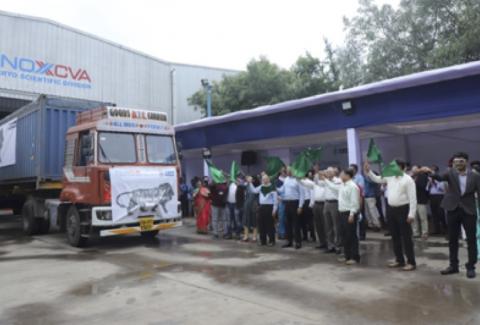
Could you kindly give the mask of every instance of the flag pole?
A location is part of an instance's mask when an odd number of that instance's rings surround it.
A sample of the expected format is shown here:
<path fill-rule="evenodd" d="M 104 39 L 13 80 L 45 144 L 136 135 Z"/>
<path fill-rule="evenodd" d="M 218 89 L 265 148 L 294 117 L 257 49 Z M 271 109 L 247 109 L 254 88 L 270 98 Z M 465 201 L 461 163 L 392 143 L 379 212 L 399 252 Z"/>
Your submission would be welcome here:
<path fill-rule="evenodd" d="M 480 210 L 479 197 L 478 192 L 475 192 L 475 202 L 476 206 L 477 222 L 477 248 L 480 247 Z M 478 253 L 478 258 L 480 258 L 480 250 Z"/>

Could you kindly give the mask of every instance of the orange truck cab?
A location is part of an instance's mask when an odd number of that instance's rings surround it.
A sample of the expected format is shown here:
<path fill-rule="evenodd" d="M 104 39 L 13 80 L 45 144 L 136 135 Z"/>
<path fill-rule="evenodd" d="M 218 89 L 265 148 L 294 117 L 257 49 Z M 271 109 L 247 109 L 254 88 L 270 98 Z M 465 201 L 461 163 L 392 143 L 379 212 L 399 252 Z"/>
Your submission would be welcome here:
<path fill-rule="evenodd" d="M 179 160 L 176 148 L 173 127 L 166 122 L 167 118 L 164 113 L 153 111 L 139 110 L 109 106 L 77 113 L 76 124 L 68 129 L 66 137 L 62 187 L 59 200 L 47 200 L 49 211 L 57 209 L 57 221 L 66 231 L 68 241 L 73 246 L 83 246 L 91 235 L 107 236 L 140 232 L 143 237 L 155 237 L 160 230 L 180 226 L 181 220 L 178 198 Z"/>

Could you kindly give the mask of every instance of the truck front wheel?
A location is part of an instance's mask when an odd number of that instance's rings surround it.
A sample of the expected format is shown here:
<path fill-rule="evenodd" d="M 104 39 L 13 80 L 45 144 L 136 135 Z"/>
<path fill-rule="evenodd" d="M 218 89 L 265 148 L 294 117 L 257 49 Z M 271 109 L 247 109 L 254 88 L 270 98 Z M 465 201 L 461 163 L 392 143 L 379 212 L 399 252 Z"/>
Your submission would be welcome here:
<path fill-rule="evenodd" d="M 76 247 L 81 247 L 86 245 L 87 239 L 86 237 L 82 236 L 81 226 L 81 222 L 79 212 L 75 206 L 71 206 L 68 211 L 66 217 L 66 232 L 68 241 L 71 246 Z"/>
<path fill-rule="evenodd" d="M 23 230 L 26 235 L 34 235 L 38 233 L 39 231 L 39 223 L 35 215 L 34 201 L 30 200 L 27 200 L 23 206 L 22 210 Z"/>

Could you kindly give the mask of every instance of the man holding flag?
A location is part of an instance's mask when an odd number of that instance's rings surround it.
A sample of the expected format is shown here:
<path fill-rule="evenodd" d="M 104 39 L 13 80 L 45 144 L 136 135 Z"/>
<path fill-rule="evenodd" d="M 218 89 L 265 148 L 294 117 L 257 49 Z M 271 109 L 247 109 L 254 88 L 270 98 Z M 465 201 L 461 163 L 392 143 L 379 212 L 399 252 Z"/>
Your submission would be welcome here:
<path fill-rule="evenodd" d="M 230 239 L 235 236 L 235 239 L 239 239 L 242 228 L 240 210 L 237 205 L 237 195 L 238 183 L 236 178 L 239 173 L 239 167 L 236 161 L 232 161 L 230 172 L 230 183 L 228 187 L 227 202 L 228 211 L 229 215 L 228 229 L 228 233 L 226 239 Z"/>
<path fill-rule="evenodd" d="M 299 179 L 304 178 L 307 174 L 308 170 L 312 167 L 315 162 L 319 160 L 321 152 L 321 148 L 316 149 L 308 148 L 300 153 L 289 168 L 287 168 L 287 176 L 284 180 L 283 185 L 277 189 L 282 195 L 283 202 L 285 203 L 286 227 L 287 243 L 282 247 L 289 247 L 293 246 L 293 236 L 295 236 L 295 248 L 299 250 L 302 246 L 301 226 L 300 217 L 302 215 L 305 196 L 305 188 L 300 184 Z"/>
<path fill-rule="evenodd" d="M 400 267 L 405 271 L 412 271 L 416 269 L 416 264 L 411 224 L 415 219 L 417 207 L 416 187 L 415 183 L 411 177 L 405 173 L 406 163 L 400 160 L 394 160 L 382 169 L 382 176 L 375 175 L 370 168 L 369 161 L 379 163 L 382 168 L 383 164 L 380 152 L 372 140 L 370 144 L 364 168 L 365 175 L 373 182 L 381 184 L 387 184 L 388 193 L 387 196 L 387 217 L 389 222 L 395 256 L 396 260 L 388 264 L 389 267 L 394 268 Z M 407 258 L 407 263 L 405 263 L 404 252 Z"/>
<path fill-rule="evenodd" d="M 460 152 L 454 155 L 452 160 L 453 166 L 444 175 L 432 174 L 431 177 L 438 181 L 444 181 L 448 183 L 448 190 L 445 195 L 442 202 L 442 207 L 447 210 L 447 221 L 449 244 L 450 265 L 440 273 L 444 275 L 454 274 L 459 272 L 459 266 L 458 253 L 459 245 L 458 243 L 462 225 L 464 228 L 467 236 L 468 256 L 468 261 L 465 266 L 467 270 L 466 274 L 467 278 L 476 278 L 475 265 L 478 259 L 477 238 L 477 209 L 475 196 L 480 192 L 480 175 L 468 169 L 468 154 Z M 423 168 L 423 171 L 432 173 L 432 170 L 428 168 Z"/>
<path fill-rule="evenodd" d="M 207 162 L 212 180 L 212 184 L 210 186 L 211 199 L 212 211 L 212 223 L 213 235 L 215 239 L 223 238 L 228 236 L 228 224 L 227 217 L 225 211 L 228 190 L 225 177 L 223 171 L 217 168 L 209 160 Z"/>

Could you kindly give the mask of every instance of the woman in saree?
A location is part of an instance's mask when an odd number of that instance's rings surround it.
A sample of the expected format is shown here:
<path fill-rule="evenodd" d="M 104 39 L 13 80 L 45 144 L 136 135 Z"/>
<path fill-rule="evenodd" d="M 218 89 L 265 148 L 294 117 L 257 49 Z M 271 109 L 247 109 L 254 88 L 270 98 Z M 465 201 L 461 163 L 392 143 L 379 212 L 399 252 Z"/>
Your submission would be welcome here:
<path fill-rule="evenodd" d="M 195 215 L 197 219 L 197 232 L 203 234 L 208 234 L 208 230 L 209 220 L 211 210 L 210 193 L 209 189 L 199 180 L 197 183 L 197 187 L 193 194 L 194 200 L 194 205 Z"/>

